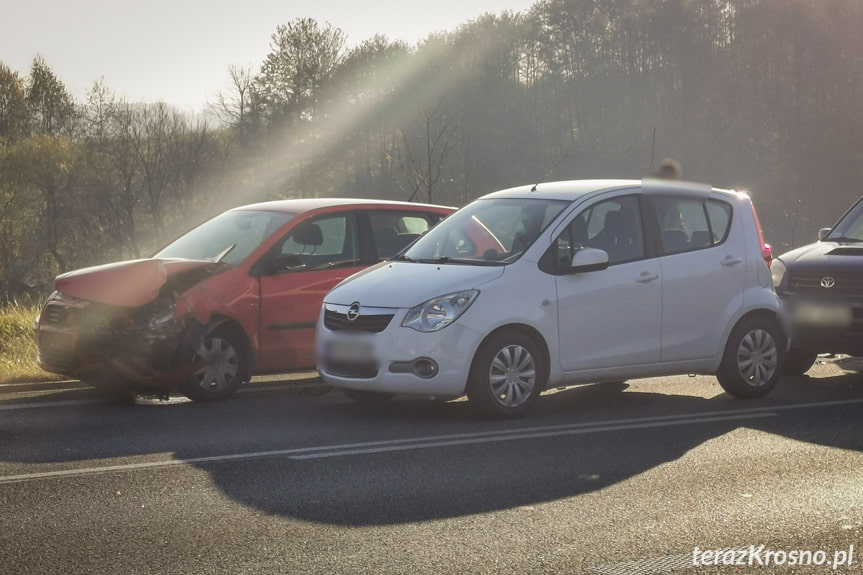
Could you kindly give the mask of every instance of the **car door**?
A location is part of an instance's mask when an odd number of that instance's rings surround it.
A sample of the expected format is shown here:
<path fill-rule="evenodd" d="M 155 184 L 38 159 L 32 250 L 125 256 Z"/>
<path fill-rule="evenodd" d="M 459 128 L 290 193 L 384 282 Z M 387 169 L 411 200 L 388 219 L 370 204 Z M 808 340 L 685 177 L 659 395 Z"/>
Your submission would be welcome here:
<path fill-rule="evenodd" d="M 651 197 L 649 203 L 659 225 L 663 254 L 660 259 L 663 282 L 662 305 L 662 362 L 670 362 L 711 357 L 720 352 L 721 338 L 726 327 L 743 304 L 744 270 L 745 253 L 742 233 L 734 232 L 734 225 L 743 225 L 732 218 L 733 208 L 729 203 L 709 198 L 706 193 L 703 197 L 691 197 L 669 195 Z"/>
<path fill-rule="evenodd" d="M 627 366 L 658 362 L 660 357 L 660 343 L 662 294 L 659 262 L 647 255 L 640 196 L 632 194 L 599 201 L 580 212 L 557 242 L 572 242 L 574 248 L 587 247 L 602 249 L 610 254 L 608 269 L 578 273 L 567 273 L 556 276 L 558 304 L 560 359 L 562 369 L 569 372 Z"/>
<path fill-rule="evenodd" d="M 314 329 L 325 294 L 341 280 L 362 269 L 356 212 L 352 211 L 339 211 L 311 217 L 298 222 L 269 252 L 266 270 L 260 277 L 261 309 L 260 334 L 260 349 L 256 372 L 272 372 L 311 368 L 315 366 L 314 347 Z"/>

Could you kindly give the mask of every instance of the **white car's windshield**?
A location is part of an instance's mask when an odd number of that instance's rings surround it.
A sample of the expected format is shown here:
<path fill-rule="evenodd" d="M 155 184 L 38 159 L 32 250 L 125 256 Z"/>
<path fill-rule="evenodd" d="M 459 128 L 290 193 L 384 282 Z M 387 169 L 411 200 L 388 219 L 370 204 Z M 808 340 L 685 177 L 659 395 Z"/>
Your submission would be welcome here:
<path fill-rule="evenodd" d="M 200 225 L 179 238 L 154 255 L 155 258 L 214 259 L 223 254 L 221 261 L 234 266 L 242 261 L 269 236 L 275 231 L 293 218 L 295 214 L 283 212 L 236 210 L 226 212 Z"/>
<path fill-rule="evenodd" d="M 500 265 L 513 262 L 530 247 L 544 229 L 556 218 L 569 202 L 565 201 L 528 198 L 490 198 L 475 201 L 456 212 L 431 230 L 402 255 L 404 259 L 426 262 L 482 264 L 480 265 Z"/>

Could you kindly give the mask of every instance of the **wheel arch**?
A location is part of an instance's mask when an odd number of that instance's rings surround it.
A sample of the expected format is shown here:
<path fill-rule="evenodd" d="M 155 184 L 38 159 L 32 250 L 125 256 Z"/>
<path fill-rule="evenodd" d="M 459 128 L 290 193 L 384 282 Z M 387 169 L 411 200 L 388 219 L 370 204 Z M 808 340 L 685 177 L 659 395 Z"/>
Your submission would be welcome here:
<path fill-rule="evenodd" d="M 765 319 L 773 322 L 778 331 L 778 335 L 782 338 L 780 348 L 783 353 L 787 351 L 790 341 L 790 335 L 788 327 L 779 313 L 774 310 L 763 308 L 759 308 L 748 311 L 741 316 L 729 327 L 723 339 L 722 349 L 724 350 L 727 345 L 732 332 L 743 322 L 752 318 Z"/>
<path fill-rule="evenodd" d="M 511 331 L 520 333 L 530 338 L 537 344 L 541 351 L 542 355 L 542 366 L 545 371 L 543 389 L 547 388 L 550 375 L 550 354 L 547 342 L 538 330 L 531 326 L 523 323 L 512 323 L 499 326 L 492 331 L 486 334 L 474 351 L 468 376 L 473 373 L 479 352 L 489 340 L 501 333 Z"/>

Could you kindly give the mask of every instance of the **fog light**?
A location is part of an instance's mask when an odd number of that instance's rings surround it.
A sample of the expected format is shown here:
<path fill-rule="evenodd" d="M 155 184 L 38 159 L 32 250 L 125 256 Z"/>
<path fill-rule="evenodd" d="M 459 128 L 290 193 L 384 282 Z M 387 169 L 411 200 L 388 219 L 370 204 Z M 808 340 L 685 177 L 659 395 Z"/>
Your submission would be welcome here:
<path fill-rule="evenodd" d="M 421 378 L 427 379 L 432 378 L 438 373 L 438 366 L 434 361 L 428 358 L 419 358 L 413 362 L 413 370 L 414 374 Z"/>

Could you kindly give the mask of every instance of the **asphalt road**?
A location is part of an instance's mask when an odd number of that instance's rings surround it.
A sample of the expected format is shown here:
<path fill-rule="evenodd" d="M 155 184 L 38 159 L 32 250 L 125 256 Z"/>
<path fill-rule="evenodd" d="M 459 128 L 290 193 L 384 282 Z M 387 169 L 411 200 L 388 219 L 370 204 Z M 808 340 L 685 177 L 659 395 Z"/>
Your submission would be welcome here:
<path fill-rule="evenodd" d="M 399 398 L 380 408 L 356 405 L 304 373 L 287 380 L 257 381 L 228 402 L 208 405 L 142 398 L 135 404 L 109 403 L 75 383 L 0 386 L 0 574 L 99 573 L 111 574 L 289 573 L 513 573 L 635 574 L 662 573 L 863 573 L 863 379 L 854 360 L 822 361 L 807 377 L 785 378 L 767 400 L 731 400 L 711 377 L 639 380 L 620 385 L 588 386 L 547 393 L 528 417 L 515 421 L 480 420 L 465 401 L 444 402 Z"/>

